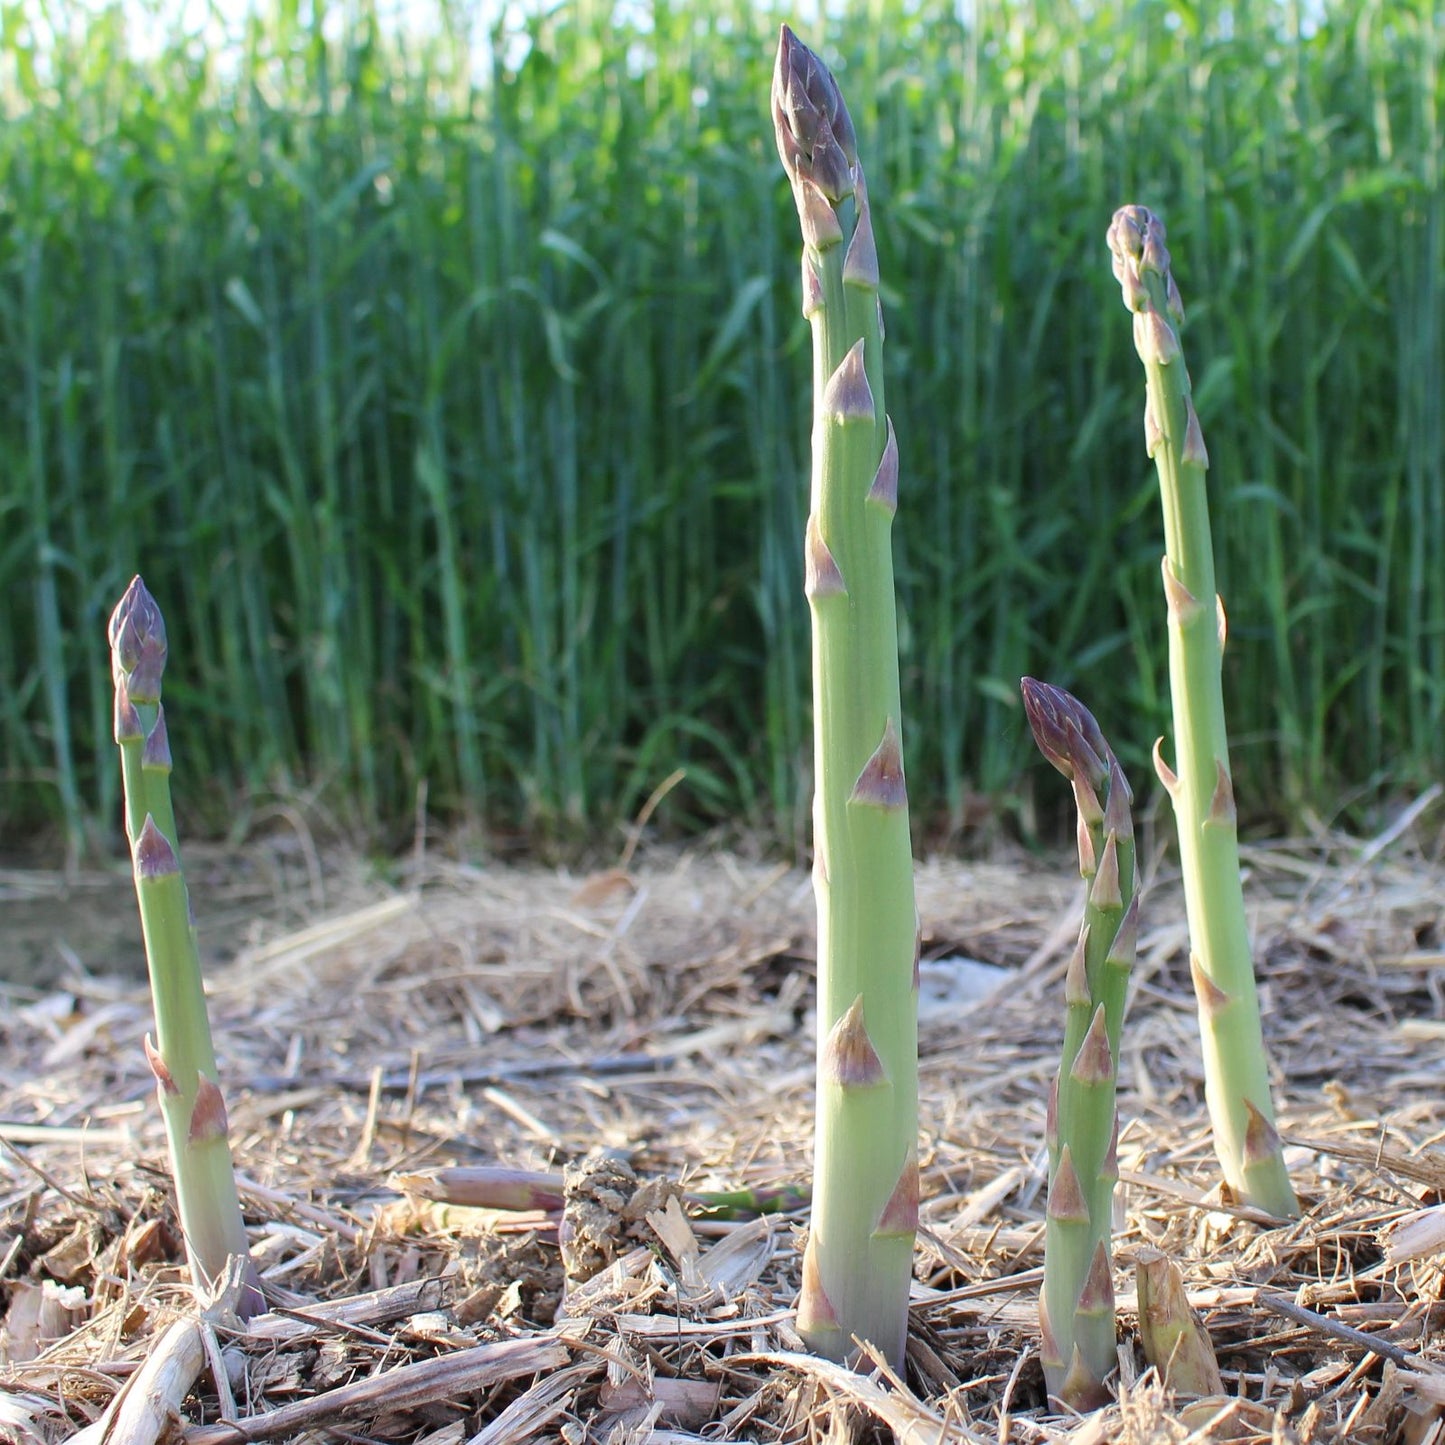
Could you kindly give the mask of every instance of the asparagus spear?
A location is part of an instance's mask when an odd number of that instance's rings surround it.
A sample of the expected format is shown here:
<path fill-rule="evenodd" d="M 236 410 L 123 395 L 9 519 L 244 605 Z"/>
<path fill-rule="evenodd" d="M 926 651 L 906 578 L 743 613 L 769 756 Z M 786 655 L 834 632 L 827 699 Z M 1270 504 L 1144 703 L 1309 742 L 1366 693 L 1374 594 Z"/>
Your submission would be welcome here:
<path fill-rule="evenodd" d="M 1181 1396 L 1208 1396 L 1224 1393 L 1214 1348 L 1205 1327 L 1189 1303 L 1180 1269 L 1163 1251 L 1145 1247 L 1136 1252 L 1136 1280 L 1140 1337 L 1147 1361 L 1156 1368 L 1164 1387 Z"/>
<path fill-rule="evenodd" d="M 1041 1354 L 1049 1393 L 1074 1410 L 1092 1410 L 1107 1401 L 1106 1379 L 1116 1366 L 1115 1317 L 1111 1251 L 1113 1189 L 1117 1180 L 1117 1064 L 1129 973 L 1133 963 L 1138 922 L 1134 841 L 1129 784 L 1090 712 L 1066 691 L 1025 677 L 1021 685 L 1027 715 L 1039 750 L 1072 783 L 1077 807 L 1080 874 L 1088 883 L 1082 928 L 1065 980 L 1066 1024 L 1059 1071 L 1050 1094 L 1047 1129 L 1050 1166 L 1043 1289 L 1040 1300 Z"/>
<path fill-rule="evenodd" d="M 248 1259 L 249 1247 L 240 1210 L 186 884 L 180 866 L 170 789 L 171 755 L 160 693 L 167 651 L 164 622 L 156 602 L 137 575 L 112 614 L 109 631 L 115 692 L 115 738 L 121 750 L 126 818 L 156 1021 L 155 1041 L 145 1038 L 146 1055 L 157 1081 L 191 1271 L 196 1284 L 207 1289 L 224 1277 L 230 1256 Z M 253 1274 L 240 1296 L 240 1313 L 251 1314 L 264 1306 Z"/>
<path fill-rule="evenodd" d="M 1177 772 L 1166 764 L 1156 742 L 1155 767 L 1174 804 L 1192 949 L 1190 961 L 1202 1036 L 1207 1100 L 1216 1151 L 1228 1186 L 1241 1200 L 1279 1216 L 1297 1216 L 1299 1207 L 1286 1171 L 1274 1116 L 1243 897 L 1221 675 L 1225 612 L 1216 590 L 1205 474 L 1208 461 L 1178 334 L 1184 318 L 1161 222 L 1143 206 L 1117 210 L 1108 234 L 1114 272 L 1134 319 L 1133 336 L 1146 373 L 1145 439 L 1159 476 L 1167 547 L 1162 567 L 1168 619 L 1169 661 Z"/>
<path fill-rule="evenodd" d="M 805 589 L 812 617 L 815 792 L 813 874 L 818 913 L 818 1078 L 813 1212 L 799 1305 L 799 1329 L 810 1348 L 839 1362 L 853 1357 L 855 1339 L 871 1342 L 897 1368 L 903 1363 L 917 1209 L 917 927 L 903 758 L 891 530 L 897 495 L 898 450 L 884 407 L 878 265 L 865 178 L 846 105 L 828 68 L 784 25 L 773 79 L 772 105 L 778 149 L 795 199 L 802 232 L 803 311 L 812 328 L 814 364 L 813 466 L 805 548 Z"/>
<path fill-rule="evenodd" d="M 390 1187 L 439 1203 L 502 1211 L 558 1212 L 564 1204 L 563 1174 L 552 1171 L 530 1171 L 490 1166 L 445 1166 L 395 1173 L 389 1181 Z M 810 1196 L 806 1188 L 785 1184 L 716 1192 L 689 1192 L 685 1198 L 697 1217 L 725 1220 L 750 1218 L 758 1215 L 790 1212 L 805 1207 Z"/>

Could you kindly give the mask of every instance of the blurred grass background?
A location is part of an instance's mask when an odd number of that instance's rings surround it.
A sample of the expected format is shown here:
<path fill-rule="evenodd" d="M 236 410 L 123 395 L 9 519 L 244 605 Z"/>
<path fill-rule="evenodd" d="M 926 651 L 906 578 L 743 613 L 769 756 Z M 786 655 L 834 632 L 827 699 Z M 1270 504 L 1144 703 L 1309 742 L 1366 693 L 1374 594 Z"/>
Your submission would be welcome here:
<path fill-rule="evenodd" d="M 808 336 L 798 311 L 796 222 L 772 145 L 766 98 L 779 8 L 736 1 L 512 5 L 488 22 L 446 0 L 396 25 L 363 0 L 261 8 L 220 43 L 195 24 L 139 42 L 133 7 L 57 22 L 44 0 L 0 0 L 0 805 L 7 831 L 51 819 L 76 837 L 118 808 L 104 621 L 132 572 L 142 570 L 171 624 L 167 694 L 183 798 L 213 827 L 273 792 L 303 792 L 377 840 L 406 834 L 422 781 L 432 811 L 538 837 L 596 832 L 631 814 L 676 765 L 689 771 L 660 814 L 676 829 L 731 821 L 792 836 L 808 784 L 807 625 L 799 565 L 807 467 Z M 1142 201 L 1167 219 L 1211 469 L 1217 552 L 1231 627 L 1226 684 L 1241 808 L 1273 823 L 1374 805 L 1439 773 L 1445 751 L 1445 273 L 1440 18 L 1435 0 L 1066 3 L 1041 0 L 945 7 L 877 0 L 801 26 L 840 70 L 874 193 L 888 326 L 889 394 L 905 463 L 897 528 L 908 762 L 915 814 L 937 828 L 1018 808 L 1028 747 L 1016 682 L 1027 671 L 1078 691 L 1120 748 L 1138 788 L 1167 717 L 1157 484 L 1142 445 L 1142 375 L 1103 240 L 1115 205 Z"/>

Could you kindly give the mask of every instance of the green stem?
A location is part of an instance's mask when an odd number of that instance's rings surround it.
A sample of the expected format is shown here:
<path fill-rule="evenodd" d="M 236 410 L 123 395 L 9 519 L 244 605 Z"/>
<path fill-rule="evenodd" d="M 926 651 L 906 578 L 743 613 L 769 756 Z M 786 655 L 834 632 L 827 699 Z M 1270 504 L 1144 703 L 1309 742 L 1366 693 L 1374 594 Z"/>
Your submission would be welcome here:
<path fill-rule="evenodd" d="M 1276 1129 L 1243 894 L 1221 677 L 1225 616 L 1216 589 L 1206 482 L 1207 457 L 1177 330 L 1184 319 L 1161 223 L 1144 207 L 1126 207 L 1117 212 L 1109 233 L 1114 269 L 1134 320 L 1134 339 L 1146 372 L 1146 440 L 1158 471 L 1166 541 L 1163 574 L 1168 616 L 1169 662 L 1177 772 L 1167 767 L 1156 744 L 1156 767 L 1174 805 L 1192 949 L 1190 960 L 1199 1012 L 1208 1106 L 1217 1154 L 1229 1188 L 1245 1202 L 1284 1218 L 1299 1214 Z"/>
<path fill-rule="evenodd" d="M 792 185 L 802 230 L 804 307 L 814 342 L 813 466 L 805 550 L 805 586 L 813 621 L 814 798 L 814 882 L 818 913 L 818 1072 L 814 1200 L 799 1309 L 799 1331 L 812 1349 L 840 1362 L 855 1357 L 855 1340 L 871 1342 L 897 1368 L 903 1364 L 917 1209 L 917 936 L 907 798 L 904 778 L 891 529 L 897 494 L 897 449 L 884 407 L 878 271 L 866 185 L 845 103 L 823 63 L 783 27 L 773 85 L 773 110 L 779 151 Z"/>
<path fill-rule="evenodd" d="M 1043 1289 L 1040 1297 L 1041 1356 L 1050 1395 L 1080 1412 L 1107 1402 L 1106 1380 L 1116 1367 L 1116 1334 L 1111 1252 L 1113 1195 L 1117 1177 L 1117 1068 L 1128 984 L 1138 931 L 1135 850 L 1128 783 L 1090 712 L 1066 691 L 1026 678 L 1021 686 L 1031 728 L 1041 751 L 1073 784 L 1077 804 L 1080 872 L 1087 885 L 1082 928 L 1065 980 L 1066 1024 L 1060 1067 L 1050 1097 L 1047 1129 L 1050 1164 Z"/>
<path fill-rule="evenodd" d="M 201 1287 L 213 1287 L 225 1274 L 229 1257 L 250 1258 L 236 1186 L 189 898 L 178 855 L 170 786 L 171 756 L 160 691 L 167 650 L 163 618 L 138 576 L 114 611 L 110 628 L 115 693 L 115 734 L 121 751 L 127 825 L 155 1015 L 156 1041 L 146 1040 L 147 1057 L 156 1078 L 177 1191 L 177 1202 L 194 1282 Z M 237 1307 L 244 1316 L 264 1307 L 254 1272 L 250 1274 Z"/>

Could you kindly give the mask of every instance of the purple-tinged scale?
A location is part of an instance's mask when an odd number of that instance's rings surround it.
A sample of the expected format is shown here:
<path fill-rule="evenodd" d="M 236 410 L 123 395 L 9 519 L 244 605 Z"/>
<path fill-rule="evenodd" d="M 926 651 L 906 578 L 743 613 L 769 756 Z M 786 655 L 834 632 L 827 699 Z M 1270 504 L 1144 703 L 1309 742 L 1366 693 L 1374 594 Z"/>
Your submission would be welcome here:
<path fill-rule="evenodd" d="M 886 1071 L 867 1031 L 861 994 L 834 1025 L 825 1041 L 820 1064 L 820 1075 L 836 1086 L 846 1089 L 877 1088 L 887 1083 Z"/>
<path fill-rule="evenodd" d="M 885 721 L 883 738 L 858 775 L 848 803 L 894 810 L 907 807 L 907 794 L 900 738 L 890 716 Z"/>

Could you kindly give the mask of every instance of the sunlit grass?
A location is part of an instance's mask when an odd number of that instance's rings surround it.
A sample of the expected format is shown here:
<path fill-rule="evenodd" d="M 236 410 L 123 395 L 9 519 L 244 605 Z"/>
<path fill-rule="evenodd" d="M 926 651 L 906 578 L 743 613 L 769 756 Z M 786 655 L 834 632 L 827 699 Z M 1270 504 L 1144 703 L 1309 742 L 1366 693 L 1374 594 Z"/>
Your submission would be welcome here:
<path fill-rule="evenodd" d="M 422 778 L 434 807 L 549 828 L 595 827 L 635 808 L 679 762 L 690 770 L 663 810 L 674 825 L 728 818 L 790 827 L 806 754 L 806 641 L 796 597 L 807 444 L 791 220 L 762 105 L 778 15 L 752 5 L 628 8 L 626 21 L 579 0 L 489 49 L 455 12 L 420 38 L 386 33 L 365 4 L 318 17 L 283 6 L 228 52 L 178 40 L 142 65 L 109 12 L 56 52 L 31 44 L 24 5 L 5 7 L 0 74 L 0 733 L 7 814 L 53 813 L 77 829 L 91 796 L 114 804 L 105 673 L 89 642 L 124 580 L 143 566 L 186 653 L 188 758 L 219 786 L 312 783 L 367 825 L 405 828 Z M 829 28 L 876 180 L 892 392 L 907 498 L 896 528 L 910 785 L 919 820 L 960 815 L 980 791 L 1007 807 L 1028 748 L 1014 689 L 1023 672 L 1079 682 L 1135 772 L 1166 717 L 1152 474 L 1137 445 L 1138 365 L 1113 326 L 1102 232 L 1121 199 L 1145 201 L 1165 218 L 1198 305 L 1189 328 L 1232 642 L 1228 664 L 1240 807 L 1294 810 L 1421 779 L 1445 763 L 1445 205 L 1441 189 L 1440 40 L 1427 3 L 1340 2 L 1302 39 L 1290 4 L 1233 7 L 1234 28 L 1162 0 L 1080 9 L 1034 2 L 981 7 L 977 30 L 880 0 Z"/>

